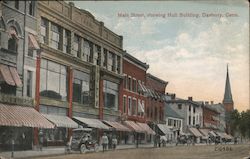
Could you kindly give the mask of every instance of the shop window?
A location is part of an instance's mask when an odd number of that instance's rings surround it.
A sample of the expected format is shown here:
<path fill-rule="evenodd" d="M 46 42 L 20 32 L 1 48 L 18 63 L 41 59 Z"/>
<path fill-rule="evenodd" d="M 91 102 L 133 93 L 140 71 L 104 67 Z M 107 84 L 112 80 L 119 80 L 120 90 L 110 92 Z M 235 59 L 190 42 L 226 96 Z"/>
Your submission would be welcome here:
<path fill-rule="evenodd" d="M 46 19 L 42 18 L 41 19 L 41 24 L 40 31 L 41 37 L 40 42 L 44 44 L 47 44 L 48 42 L 48 21 Z"/>
<path fill-rule="evenodd" d="M 63 52 L 66 53 L 70 53 L 70 49 L 71 35 L 70 31 L 66 30 L 64 30 L 63 46 Z"/>
<path fill-rule="evenodd" d="M 40 75 L 41 73 L 40 80 L 40 95 L 42 96 L 60 100 L 65 101 L 67 100 L 67 77 L 66 66 L 64 66 L 62 65 L 48 60 L 42 59 L 41 62 L 41 66 Z"/>
<path fill-rule="evenodd" d="M 28 97 L 32 97 L 32 71 L 27 71 L 27 83 L 26 87 L 27 85 L 27 90 L 26 94 Z"/>
<path fill-rule="evenodd" d="M 106 108 L 110 108 L 116 110 L 118 110 L 118 84 L 114 83 L 110 81 L 104 80 L 104 85 L 103 89 L 104 95 L 104 107 Z"/>
<path fill-rule="evenodd" d="M 16 53 L 17 52 L 18 44 L 18 38 L 16 30 L 14 27 L 10 27 L 9 32 L 8 46 L 8 50 L 9 50 Z"/>
<path fill-rule="evenodd" d="M 74 71 L 73 75 L 74 73 L 73 90 L 73 102 L 76 102 L 82 104 L 89 104 L 89 95 L 90 87 L 89 89 L 90 83 L 90 78 L 89 74 L 80 71 L 74 70 Z"/>
<path fill-rule="evenodd" d="M 51 37 L 50 46 L 55 49 L 60 49 L 60 31 L 61 29 L 55 24 L 51 23 Z"/>
<path fill-rule="evenodd" d="M 80 59 L 80 49 L 81 43 L 80 36 L 79 36 L 75 34 L 74 37 L 73 48 L 72 53 L 75 57 L 79 57 Z"/>

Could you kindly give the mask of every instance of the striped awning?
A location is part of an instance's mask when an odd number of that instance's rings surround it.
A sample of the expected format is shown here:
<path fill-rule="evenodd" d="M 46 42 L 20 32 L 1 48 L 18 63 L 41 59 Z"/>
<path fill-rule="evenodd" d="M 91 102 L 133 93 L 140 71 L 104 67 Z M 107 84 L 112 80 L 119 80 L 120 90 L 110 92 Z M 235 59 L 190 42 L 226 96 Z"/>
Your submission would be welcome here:
<path fill-rule="evenodd" d="M 33 108 L 32 107 L 28 107 L 12 105 L 0 104 L 0 125 L 3 126 L 23 127 L 28 127 L 47 128 L 54 128 L 54 124 L 53 124 L 50 122 L 37 111 Z"/>
<path fill-rule="evenodd" d="M 138 122 L 135 124 L 138 124 L 143 130 L 144 128 L 144 130 L 147 134 L 151 134 L 155 135 L 156 134 L 146 123 L 142 123 Z"/>
<path fill-rule="evenodd" d="M 214 131 L 211 131 L 208 133 L 215 137 L 216 136 L 217 136 Z"/>
<path fill-rule="evenodd" d="M 0 80 L 5 81 L 8 85 L 22 87 L 22 82 L 20 78 L 16 69 L 16 68 L 9 66 L 1 64 L 0 65 Z"/>
<path fill-rule="evenodd" d="M 101 121 L 97 119 L 86 118 L 80 117 L 73 117 L 73 119 L 74 119 L 88 126 L 88 127 L 101 129 L 108 130 L 110 129 L 110 127 L 106 125 Z"/>
<path fill-rule="evenodd" d="M 133 121 L 125 121 L 124 124 L 134 131 L 139 133 L 143 133 L 146 131 L 142 128 L 137 124 Z"/>
<path fill-rule="evenodd" d="M 30 47 L 37 50 L 40 49 L 40 48 L 36 39 L 33 34 L 29 34 L 28 36 L 29 38 L 29 42 L 28 43 L 29 47 Z"/>
<path fill-rule="evenodd" d="M 209 136 L 209 131 L 211 130 L 207 129 L 199 129 L 200 132 L 205 136 Z"/>
<path fill-rule="evenodd" d="M 42 114 L 43 116 L 56 125 L 56 127 L 71 128 L 78 128 L 78 124 L 68 117 L 66 116 L 62 116 L 50 114 Z"/>
<path fill-rule="evenodd" d="M 107 120 L 103 121 L 105 123 L 114 128 L 115 130 L 120 131 L 128 131 L 126 132 L 132 131 L 130 129 L 120 123 L 111 121 L 105 121 Z"/>
<path fill-rule="evenodd" d="M 197 128 L 189 128 L 190 131 L 194 136 L 198 137 L 202 137 L 203 136 L 199 131 Z"/>

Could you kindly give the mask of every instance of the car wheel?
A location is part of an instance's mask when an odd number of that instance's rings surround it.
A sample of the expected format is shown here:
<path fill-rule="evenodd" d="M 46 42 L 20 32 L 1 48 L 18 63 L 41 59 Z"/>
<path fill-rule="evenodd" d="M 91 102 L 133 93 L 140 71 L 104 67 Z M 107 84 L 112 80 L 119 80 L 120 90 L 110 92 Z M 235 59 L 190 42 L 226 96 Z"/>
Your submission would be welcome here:
<path fill-rule="evenodd" d="M 80 153 L 82 154 L 86 152 L 86 148 L 85 144 L 82 144 L 80 148 Z"/>
<path fill-rule="evenodd" d="M 99 146 L 100 145 L 96 144 L 94 146 L 94 151 L 97 152 L 99 151 Z"/>

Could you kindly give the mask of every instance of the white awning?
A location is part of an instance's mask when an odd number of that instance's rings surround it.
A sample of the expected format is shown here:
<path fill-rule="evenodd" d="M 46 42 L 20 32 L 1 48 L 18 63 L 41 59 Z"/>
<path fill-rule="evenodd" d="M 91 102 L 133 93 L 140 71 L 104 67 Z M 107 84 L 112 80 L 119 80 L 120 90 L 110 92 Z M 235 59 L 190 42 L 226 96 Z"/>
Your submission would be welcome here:
<path fill-rule="evenodd" d="M 80 117 L 72 117 L 75 119 L 88 126 L 89 127 L 108 130 L 110 129 L 110 127 L 106 125 L 101 121 L 97 119 L 84 118 Z"/>
<path fill-rule="evenodd" d="M 202 137 L 203 135 L 197 130 L 199 129 L 193 128 L 189 128 L 190 132 L 195 136 L 198 137 Z"/>
<path fill-rule="evenodd" d="M 56 125 L 56 127 L 71 128 L 78 128 L 78 124 L 68 117 L 66 116 L 62 116 L 50 114 L 42 114 L 43 116 Z"/>
<path fill-rule="evenodd" d="M 142 104 L 142 103 L 138 101 L 138 113 L 144 113 L 145 112 L 144 108 L 144 104 Z"/>

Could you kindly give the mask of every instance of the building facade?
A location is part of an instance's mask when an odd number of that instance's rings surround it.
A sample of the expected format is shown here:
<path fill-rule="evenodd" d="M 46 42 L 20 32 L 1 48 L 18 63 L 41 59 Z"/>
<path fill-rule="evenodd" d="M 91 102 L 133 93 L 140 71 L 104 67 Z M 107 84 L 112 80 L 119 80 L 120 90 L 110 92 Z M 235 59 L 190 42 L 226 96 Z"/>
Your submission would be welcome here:
<path fill-rule="evenodd" d="M 61 1 L 39 1 L 37 15 L 37 27 L 39 34 L 39 42 L 41 46 L 41 53 L 37 60 L 37 70 L 36 109 L 42 113 L 57 116 L 91 118 L 112 121 L 118 120 L 120 113 L 118 109 L 122 99 L 119 96 L 122 88 L 121 84 L 122 80 L 122 63 L 123 53 L 122 46 L 123 40 L 122 36 L 117 35 L 104 26 L 103 22 L 97 21 L 93 15 L 87 11 L 77 8 L 72 2 L 68 3 Z M 65 128 L 53 130 L 53 132 L 46 132 L 48 139 L 54 141 L 64 141 L 70 134 L 72 130 Z M 49 134 L 55 134 L 52 136 Z"/>
<path fill-rule="evenodd" d="M 220 114 L 216 109 L 211 106 L 210 106 L 208 102 L 205 102 L 204 106 L 202 107 L 203 109 L 203 128 L 211 129 L 216 130 L 220 129 L 219 128 L 220 120 L 220 117 L 219 119 Z"/>

